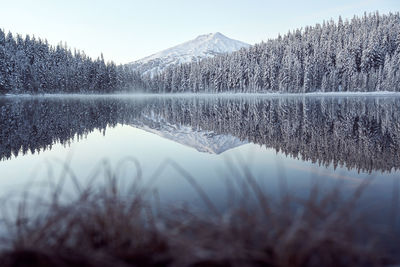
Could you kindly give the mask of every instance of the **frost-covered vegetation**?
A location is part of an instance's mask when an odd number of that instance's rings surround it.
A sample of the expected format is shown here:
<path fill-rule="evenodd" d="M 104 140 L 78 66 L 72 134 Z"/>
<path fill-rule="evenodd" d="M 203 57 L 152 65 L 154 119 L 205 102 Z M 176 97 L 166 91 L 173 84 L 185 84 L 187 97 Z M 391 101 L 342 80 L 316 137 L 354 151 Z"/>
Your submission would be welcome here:
<path fill-rule="evenodd" d="M 228 207 L 222 210 L 216 207 L 208 196 L 182 167 L 172 161 L 166 161 L 158 170 L 168 167 L 175 168 L 193 187 L 205 205 L 199 210 L 189 204 L 184 207 L 164 205 L 154 191 L 141 183 L 141 170 L 139 165 L 132 169 L 132 183 L 121 187 L 116 170 L 110 169 L 107 164 L 98 172 L 105 174 L 93 177 L 102 180 L 97 185 L 83 186 L 72 173 L 71 180 L 76 187 L 77 195 L 65 189 L 65 184 L 70 181 L 64 174 L 58 181 L 51 176 L 49 185 L 38 193 L 32 188 L 19 194 L 2 199 L 0 206 L 0 265 L 4 267 L 30 266 L 35 267 L 64 266 L 105 266 L 178 266 L 328 266 L 395 266 L 399 261 L 398 204 L 398 193 L 393 195 L 394 202 L 388 213 L 376 208 L 383 207 L 388 203 L 376 203 L 372 198 L 367 204 L 368 209 L 360 209 L 360 197 L 370 180 L 366 179 L 358 185 L 350 195 L 342 194 L 340 185 L 329 190 L 322 190 L 316 185 L 311 187 L 309 195 L 302 198 L 292 196 L 282 185 L 280 198 L 270 198 L 245 167 L 230 178 L 233 185 L 229 189 Z M 372 218 L 379 218 L 383 222 L 373 222 Z"/>
<path fill-rule="evenodd" d="M 222 92 L 226 91 L 245 92 L 261 92 L 265 91 L 299 93 L 319 91 L 326 92 L 349 91 L 400 91 L 400 17 L 399 13 L 385 15 L 375 13 L 343 21 L 340 17 L 337 23 L 332 20 L 314 26 L 292 31 L 283 36 L 263 42 L 239 51 L 192 63 L 171 67 L 152 79 L 145 79 L 149 91 L 156 92 Z"/>
<path fill-rule="evenodd" d="M 124 90 L 134 92 L 143 91 L 155 93 L 198 92 L 218 93 L 223 92 L 277 92 L 292 93 L 354 91 L 400 91 L 400 17 L 398 13 L 385 15 L 375 13 L 343 21 L 340 17 L 337 23 L 332 20 L 292 31 L 283 36 L 242 49 L 236 52 L 224 54 L 194 62 L 170 66 L 157 75 L 141 75 L 129 65 L 116 65 L 111 62 L 106 64 L 102 56 L 95 61 L 78 51 L 71 52 L 67 47 L 60 44 L 55 47 L 51 46 L 45 41 L 27 36 L 23 38 L 18 34 L 15 39 L 11 33 L 5 35 L 0 29 L 0 93 L 111 93 Z"/>
<path fill-rule="evenodd" d="M 51 46 L 46 41 L 32 37 L 28 35 L 24 38 L 20 35 L 13 36 L 10 32 L 6 35 L 0 28 L 0 94 L 43 93 L 111 93 L 128 89 L 134 84 L 140 87 L 140 75 L 131 70 L 128 66 L 117 65 L 112 62 L 105 63 L 102 55 L 98 59 L 94 60 L 87 56 L 82 52 L 76 50 L 72 52 L 67 46 L 60 43 L 56 46 Z"/>

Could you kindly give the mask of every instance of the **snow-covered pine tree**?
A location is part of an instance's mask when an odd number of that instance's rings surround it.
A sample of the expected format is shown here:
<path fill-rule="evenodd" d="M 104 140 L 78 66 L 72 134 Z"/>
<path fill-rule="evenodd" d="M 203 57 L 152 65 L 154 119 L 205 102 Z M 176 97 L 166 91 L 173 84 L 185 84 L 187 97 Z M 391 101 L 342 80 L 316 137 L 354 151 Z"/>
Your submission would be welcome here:
<path fill-rule="evenodd" d="M 186 65 L 173 67 L 152 81 L 152 86 L 157 82 L 169 88 L 171 81 L 170 73 L 180 73 L 180 78 L 174 76 L 174 80 L 180 80 L 180 84 L 175 91 L 185 91 L 202 92 L 219 92 L 223 91 L 246 92 L 268 91 L 281 92 L 312 92 L 322 90 L 326 92 L 335 91 L 373 91 L 389 86 L 394 87 L 386 90 L 394 90 L 399 91 L 399 67 L 400 17 L 399 12 L 382 15 L 378 13 L 366 14 L 362 17 L 355 16 L 350 20 L 343 20 L 340 16 L 337 23 L 332 20 L 323 23 L 292 31 L 287 34 L 227 55 L 221 55 Z M 183 68 L 185 72 L 174 72 L 174 68 Z M 388 64 L 393 65 L 391 75 L 387 74 L 391 68 Z M 182 87 L 186 78 L 188 88 Z M 151 86 L 146 89 L 152 91 Z"/>

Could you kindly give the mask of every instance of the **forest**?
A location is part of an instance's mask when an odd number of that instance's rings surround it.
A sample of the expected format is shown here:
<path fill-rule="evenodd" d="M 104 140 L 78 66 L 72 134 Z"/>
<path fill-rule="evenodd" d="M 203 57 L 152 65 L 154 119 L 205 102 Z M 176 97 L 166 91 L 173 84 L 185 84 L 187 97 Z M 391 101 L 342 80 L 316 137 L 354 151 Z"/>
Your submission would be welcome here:
<path fill-rule="evenodd" d="M 343 92 L 400 91 L 400 12 L 383 15 L 376 12 L 359 17 L 355 16 L 350 20 L 339 18 L 337 22 L 331 19 L 320 24 L 290 31 L 284 35 L 229 54 L 224 54 L 195 62 L 171 66 L 164 71 L 155 75 L 143 75 L 127 65 L 117 65 L 112 62 L 105 63 L 102 55 L 95 60 L 76 50 L 72 51 L 61 43 L 56 46 L 49 45 L 47 41 L 28 36 L 6 34 L 0 30 L 0 94 L 43 93 L 108 93 L 123 92 L 174 93 L 185 92 L 200 93 L 241 92 L 247 93 L 266 92 L 295 93 L 322 92 Z"/>
<path fill-rule="evenodd" d="M 309 26 L 289 32 L 283 36 L 260 43 L 239 51 L 192 63 L 172 67 L 154 77 L 145 77 L 146 88 L 150 91 L 163 93 L 176 92 L 206 92 L 210 93 L 227 92 L 269 92 L 292 93 L 325 92 L 352 91 L 400 91 L 400 16 L 398 12 L 394 14 L 381 15 L 377 12 L 359 17 L 355 16 L 350 20 L 343 20 L 340 16 L 337 22 L 330 20 L 314 26 Z"/>
<path fill-rule="evenodd" d="M 24 38 L 20 35 L 13 36 L 12 32 L 6 35 L 0 28 L 0 94 L 26 94 L 57 93 L 113 93 L 126 90 L 134 84 L 140 86 L 141 76 L 128 67 L 123 65 L 117 65 L 112 62 L 105 63 L 103 55 L 94 60 L 87 56 L 81 51 L 75 50 L 72 52 L 66 45 L 61 43 L 56 46 L 50 46 L 46 40 L 37 39 L 28 35 Z"/>

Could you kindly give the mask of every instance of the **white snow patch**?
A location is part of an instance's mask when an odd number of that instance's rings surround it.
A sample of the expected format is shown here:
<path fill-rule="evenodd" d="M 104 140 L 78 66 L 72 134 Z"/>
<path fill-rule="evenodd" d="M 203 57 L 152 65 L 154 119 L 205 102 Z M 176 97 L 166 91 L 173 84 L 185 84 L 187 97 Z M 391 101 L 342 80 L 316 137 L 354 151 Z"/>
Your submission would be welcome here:
<path fill-rule="evenodd" d="M 132 67 L 144 74 L 148 74 L 153 75 L 166 69 L 168 66 L 178 64 L 201 60 L 202 59 L 211 57 L 220 54 L 233 52 L 250 46 L 249 44 L 239 41 L 231 39 L 218 32 L 198 36 L 198 37 L 194 39 L 170 48 L 133 62 L 129 63 Z"/>

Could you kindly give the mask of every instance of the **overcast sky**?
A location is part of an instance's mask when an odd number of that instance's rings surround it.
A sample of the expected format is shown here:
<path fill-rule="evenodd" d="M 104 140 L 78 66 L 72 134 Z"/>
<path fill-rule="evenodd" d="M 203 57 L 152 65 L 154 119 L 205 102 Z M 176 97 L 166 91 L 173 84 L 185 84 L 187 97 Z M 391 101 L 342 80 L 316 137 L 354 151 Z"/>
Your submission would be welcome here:
<path fill-rule="evenodd" d="M 106 60 L 112 60 L 118 63 L 126 63 L 149 55 L 164 49 L 194 38 L 199 35 L 218 31 L 231 38 L 240 40 L 252 44 L 275 37 L 280 33 L 285 33 L 289 30 L 315 24 L 331 18 L 337 19 L 340 14 L 345 18 L 350 18 L 355 14 L 361 15 L 365 12 L 372 12 L 377 10 L 381 13 L 396 12 L 400 10 L 400 0 L 338 0 L 332 1 L 310 0 L 297 0 L 293 1 L 283 0 L 219 0 L 138 0 L 115 0 L 111 1 L 101 0 L 94 1 L 80 0 L 0 0 L 0 27 L 6 31 L 10 31 L 14 33 L 28 34 L 47 39 L 52 45 L 64 41 L 72 48 L 83 50 L 92 57 L 98 57 L 102 51 Z"/>

